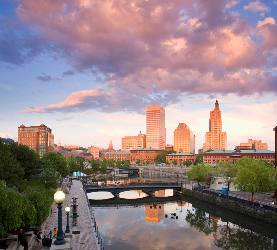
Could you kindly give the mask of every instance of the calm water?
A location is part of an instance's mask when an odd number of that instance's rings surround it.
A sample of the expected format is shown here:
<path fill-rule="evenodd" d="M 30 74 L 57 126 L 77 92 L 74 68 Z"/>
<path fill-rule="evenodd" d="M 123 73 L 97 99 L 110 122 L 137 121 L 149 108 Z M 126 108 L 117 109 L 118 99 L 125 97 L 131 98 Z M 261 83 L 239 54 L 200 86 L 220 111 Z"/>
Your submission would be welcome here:
<path fill-rule="evenodd" d="M 188 250 L 192 249 L 196 250 L 205 249 L 236 249 L 240 250 L 247 249 L 276 249 L 276 245 L 277 241 L 272 239 L 277 235 L 277 229 L 267 224 L 260 223 L 250 218 L 246 218 L 226 210 L 219 210 L 213 207 L 197 201 L 190 201 L 178 198 L 172 197 L 172 201 L 168 201 L 164 203 L 154 202 L 148 202 L 148 204 L 141 204 L 140 200 L 148 196 L 141 191 L 128 191 L 120 194 L 121 201 L 125 199 L 127 204 L 120 204 L 115 201 L 109 203 L 101 204 L 101 199 L 107 201 L 114 196 L 106 192 L 92 193 L 88 194 L 91 201 L 92 206 L 94 206 L 96 221 L 103 239 L 105 249 L 122 250 L 138 249 L 145 250 L 177 249 Z M 155 197 L 168 197 L 173 195 L 173 190 L 162 190 L 155 192 Z"/>

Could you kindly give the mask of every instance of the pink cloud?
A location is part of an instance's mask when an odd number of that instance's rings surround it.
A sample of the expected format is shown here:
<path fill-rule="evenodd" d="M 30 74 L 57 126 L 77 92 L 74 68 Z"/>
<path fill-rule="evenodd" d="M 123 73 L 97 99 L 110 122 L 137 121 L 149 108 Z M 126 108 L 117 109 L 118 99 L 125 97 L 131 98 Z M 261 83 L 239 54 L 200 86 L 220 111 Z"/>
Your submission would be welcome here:
<path fill-rule="evenodd" d="M 154 0 L 150 1 L 136 0 L 129 1 L 125 0 L 96 0 L 92 1 L 84 0 L 66 1 L 20 0 L 17 9 L 17 15 L 21 21 L 32 25 L 40 32 L 44 39 L 54 44 L 57 52 L 66 57 L 76 70 L 81 69 L 91 69 L 104 75 L 106 80 L 102 84 L 104 89 L 109 91 L 91 89 L 73 93 L 59 103 L 49 105 L 44 108 L 34 108 L 28 110 L 35 112 L 50 112 L 58 110 L 80 110 L 91 108 L 107 109 L 106 105 L 110 105 L 113 109 L 127 107 L 132 110 L 146 103 L 158 100 L 165 103 L 178 101 L 178 93 L 226 93 L 247 94 L 269 92 L 277 92 L 276 81 L 276 76 L 269 74 L 266 67 L 272 67 L 273 57 L 272 51 L 276 46 L 276 25 L 268 20 L 254 28 L 250 26 L 242 16 L 229 10 L 233 6 L 237 5 L 239 1 L 207 0 L 176 0 L 166 1 Z M 259 1 L 253 1 L 246 5 L 245 9 L 267 12 L 269 8 Z M 262 44 L 257 43 L 253 37 L 262 38 Z M 100 107 L 105 104 L 104 108 Z"/>
<path fill-rule="evenodd" d="M 270 9 L 269 7 L 260 1 L 258 0 L 254 0 L 256 1 L 249 2 L 246 6 L 245 4 L 244 9 L 249 10 L 255 12 L 265 13 L 269 11 Z"/>

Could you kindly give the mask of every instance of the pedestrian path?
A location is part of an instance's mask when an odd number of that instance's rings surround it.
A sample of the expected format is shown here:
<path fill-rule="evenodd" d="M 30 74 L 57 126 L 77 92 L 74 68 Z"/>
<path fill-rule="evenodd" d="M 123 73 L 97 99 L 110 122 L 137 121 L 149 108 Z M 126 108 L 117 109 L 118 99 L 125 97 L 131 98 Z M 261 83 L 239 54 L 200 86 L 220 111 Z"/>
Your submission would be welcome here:
<path fill-rule="evenodd" d="M 77 180 L 73 180 L 71 187 L 69 191 L 66 195 L 65 200 L 63 204 L 63 229 L 65 230 L 66 224 L 66 215 L 64 209 L 67 206 L 71 206 L 72 200 L 73 197 L 77 197 L 77 205 L 78 203 L 77 211 L 78 215 L 76 227 L 72 227 L 72 219 L 70 216 L 70 230 L 76 232 L 72 236 L 71 242 L 71 246 L 73 250 L 96 250 L 100 249 L 97 243 L 96 237 L 94 231 L 87 199 L 86 194 L 83 188 L 81 181 Z M 41 230 L 42 230 L 43 234 L 48 235 L 49 231 L 54 229 L 55 227 L 58 228 L 57 222 L 58 220 L 57 218 L 58 214 L 57 207 L 54 203 L 51 208 L 51 215 L 48 217 Z M 32 250 L 50 249 L 50 248 L 39 246 L 33 246 Z"/>

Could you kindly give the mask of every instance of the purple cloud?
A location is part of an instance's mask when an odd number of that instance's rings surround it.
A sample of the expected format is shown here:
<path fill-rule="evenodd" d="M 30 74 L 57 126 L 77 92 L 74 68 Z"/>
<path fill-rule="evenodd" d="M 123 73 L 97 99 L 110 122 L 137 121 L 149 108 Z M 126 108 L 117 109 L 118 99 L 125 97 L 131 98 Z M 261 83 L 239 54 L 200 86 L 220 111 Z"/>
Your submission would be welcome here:
<path fill-rule="evenodd" d="M 229 9 L 239 1 L 209 0 L 182 0 L 162 1 L 158 0 L 146 1 L 139 0 L 127 1 L 96 0 L 92 1 L 80 0 L 69 1 L 20 0 L 17 9 L 17 14 L 21 21 L 36 28 L 45 40 L 54 44 L 55 50 L 65 56 L 77 71 L 87 69 L 104 75 L 106 80 L 102 84 L 109 94 L 95 89 L 72 93 L 69 97 L 57 104 L 52 104 L 41 109 L 31 109 L 32 112 L 44 111 L 43 112 L 83 110 L 89 108 L 98 108 L 102 110 L 110 110 L 122 109 L 128 103 L 130 110 L 140 107 L 155 97 L 165 103 L 178 101 L 178 93 L 235 93 L 239 95 L 268 92 L 277 92 L 276 85 L 276 78 L 268 69 L 275 67 L 277 45 L 276 41 L 277 25 L 272 19 L 254 27 L 240 14 Z M 261 7 L 260 1 L 255 1 L 244 8 L 253 10 L 252 6 Z M 76 103 L 71 101 L 78 96 L 82 96 Z M 132 101 L 130 105 L 130 96 Z"/>

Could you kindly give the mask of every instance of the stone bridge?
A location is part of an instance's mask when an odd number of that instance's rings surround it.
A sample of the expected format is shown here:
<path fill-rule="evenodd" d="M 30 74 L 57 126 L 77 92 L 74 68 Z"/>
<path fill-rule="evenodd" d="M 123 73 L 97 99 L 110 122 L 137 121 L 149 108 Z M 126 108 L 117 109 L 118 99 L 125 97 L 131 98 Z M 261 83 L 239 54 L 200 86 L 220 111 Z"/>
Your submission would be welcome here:
<path fill-rule="evenodd" d="M 141 190 L 145 193 L 151 196 L 154 196 L 155 191 L 163 190 L 168 189 L 173 189 L 173 191 L 181 191 L 182 185 L 183 184 L 177 183 L 153 183 L 149 184 L 143 183 L 144 184 L 140 184 L 120 185 L 114 185 L 102 186 L 88 185 L 84 185 L 85 190 L 87 193 L 94 192 L 104 191 L 112 193 L 115 197 L 118 197 L 121 192 L 133 190 Z"/>

